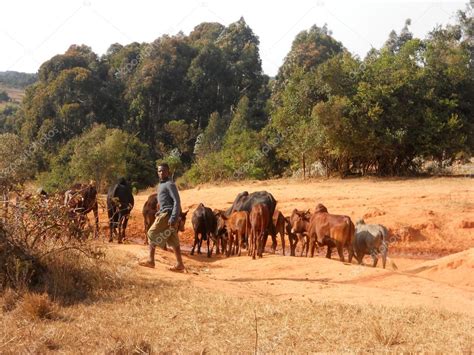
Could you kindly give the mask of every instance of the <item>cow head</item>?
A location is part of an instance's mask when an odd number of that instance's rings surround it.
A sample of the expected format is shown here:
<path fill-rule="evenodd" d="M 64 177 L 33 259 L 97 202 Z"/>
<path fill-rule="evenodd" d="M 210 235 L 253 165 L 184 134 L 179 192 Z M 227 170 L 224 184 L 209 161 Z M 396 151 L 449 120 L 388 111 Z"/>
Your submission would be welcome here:
<path fill-rule="evenodd" d="M 308 221 L 309 223 L 310 217 L 309 210 L 307 211 L 299 211 L 295 209 L 289 219 L 289 221 L 291 225 L 291 233 L 302 233 L 305 231 Z"/>
<path fill-rule="evenodd" d="M 359 219 L 358 221 L 357 219 L 356 225 L 365 225 L 366 224 L 364 220 L 365 219 Z"/>
<path fill-rule="evenodd" d="M 185 230 L 186 217 L 189 210 L 180 213 L 179 221 L 178 230 L 182 232 Z"/>
<path fill-rule="evenodd" d="M 317 204 L 315 209 L 315 213 L 328 213 L 328 212 L 327 208 L 322 204 L 321 203 Z"/>
<path fill-rule="evenodd" d="M 216 236 L 225 236 L 226 234 L 226 221 L 228 218 L 227 216 L 226 218 L 224 211 L 219 210 L 215 209 L 213 212 L 216 218 L 217 222 L 216 230 L 215 232 Z"/>

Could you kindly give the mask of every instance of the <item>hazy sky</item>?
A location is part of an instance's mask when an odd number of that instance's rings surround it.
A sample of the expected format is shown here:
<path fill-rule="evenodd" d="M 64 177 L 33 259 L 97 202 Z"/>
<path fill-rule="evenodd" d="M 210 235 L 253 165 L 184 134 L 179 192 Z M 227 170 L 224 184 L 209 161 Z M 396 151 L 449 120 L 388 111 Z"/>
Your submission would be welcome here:
<path fill-rule="evenodd" d="M 217 0 L 180 0 L 154 1 L 136 0 L 132 1 L 92 0 L 45 0 L 40 1 L 10 0 L 1 2 L 0 43 L 3 52 L 0 58 L 0 71 L 10 70 L 36 72 L 42 62 L 59 53 L 63 53 L 72 44 L 87 44 L 99 55 L 103 54 L 112 43 L 149 42 L 164 34 L 175 34 L 181 30 L 187 35 L 200 22 L 219 22 L 225 26 L 243 16 L 260 40 L 260 51 L 264 72 L 269 75 L 275 75 L 289 49 L 296 34 L 314 24 L 321 26 L 326 23 L 336 39 L 353 53 L 364 56 L 371 47 L 380 48 L 387 38 L 390 31 L 394 28 L 398 33 L 407 17 L 412 20 L 411 29 L 415 36 L 423 38 L 436 24 L 453 23 L 456 10 L 465 8 L 466 1 L 350 1 L 310 0 L 279 1 L 237 0 L 233 1 Z"/>

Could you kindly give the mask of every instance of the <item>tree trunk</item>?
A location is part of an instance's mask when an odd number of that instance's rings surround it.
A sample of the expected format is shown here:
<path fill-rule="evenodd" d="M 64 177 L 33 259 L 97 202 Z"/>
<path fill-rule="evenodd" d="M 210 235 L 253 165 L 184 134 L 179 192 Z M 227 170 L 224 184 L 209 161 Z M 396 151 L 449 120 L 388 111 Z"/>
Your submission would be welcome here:
<path fill-rule="evenodd" d="M 4 188 L 2 196 L 3 196 L 4 212 L 3 222 L 6 223 L 8 216 L 9 198 L 8 188 Z"/>
<path fill-rule="evenodd" d="M 302 154 L 302 160 L 303 176 L 303 180 L 305 180 L 306 172 L 305 156 L 303 152 Z"/>

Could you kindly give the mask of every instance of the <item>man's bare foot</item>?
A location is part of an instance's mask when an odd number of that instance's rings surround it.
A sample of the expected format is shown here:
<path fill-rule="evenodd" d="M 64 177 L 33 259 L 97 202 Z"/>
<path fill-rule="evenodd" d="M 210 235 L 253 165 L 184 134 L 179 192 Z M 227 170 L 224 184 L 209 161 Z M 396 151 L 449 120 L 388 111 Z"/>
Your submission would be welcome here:
<path fill-rule="evenodd" d="M 168 270 L 174 272 L 184 272 L 185 270 L 185 269 L 184 265 L 174 265 L 176 266 L 169 267 Z"/>
<path fill-rule="evenodd" d="M 138 263 L 140 266 L 146 267 L 153 268 L 155 267 L 155 264 L 149 261 L 142 261 Z"/>

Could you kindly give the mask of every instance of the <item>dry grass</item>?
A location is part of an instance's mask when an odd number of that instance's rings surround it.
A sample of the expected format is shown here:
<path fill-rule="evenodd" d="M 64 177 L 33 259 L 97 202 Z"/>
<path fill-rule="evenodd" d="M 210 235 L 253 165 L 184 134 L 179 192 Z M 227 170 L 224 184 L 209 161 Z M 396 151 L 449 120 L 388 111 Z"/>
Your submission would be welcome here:
<path fill-rule="evenodd" d="M 4 327 L 0 329 L 0 352 L 27 352 L 45 350 L 49 346 L 66 353 L 87 353 L 136 354 L 166 352 L 189 353 L 255 352 L 256 332 L 258 336 L 257 351 L 261 353 L 315 352 L 356 352 L 407 351 L 448 353 L 472 350 L 473 319 L 465 315 L 422 308 L 392 308 L 381 306 L 356 306 L 320 301 L 298 301 L 278 302 L 262 295 L 261 299 L 229 296 L 222 292 L 214 293 L 190 286 L 187 282 L 176 281 L 169 283 L 158 280 L 141 280 L 124 283 L 122 288 L 91 304 L 78 304 L 60 309 L 64 318 L 43 322 L 39 316 L 32 321 L 21 306 L 4 315 Z"/>
<path fill-rule="evenodd" d="M 3 294 L 2 303 L 2 311 L 6 313 L 11 311 L 15 308 L 20 297 L 20 295 L 12 289 L 8 288 Z"/>
<path fill-rule="evenodd" d="M 43 320 L 48 319 L 50 320 L 59 318 L 58 308 L 49 298 L 48 294 L 25 293 L 23 296 L 22 301 L 20 305 L 20 311 L 24 313 L 24 315 L 32 320 Z"/>

